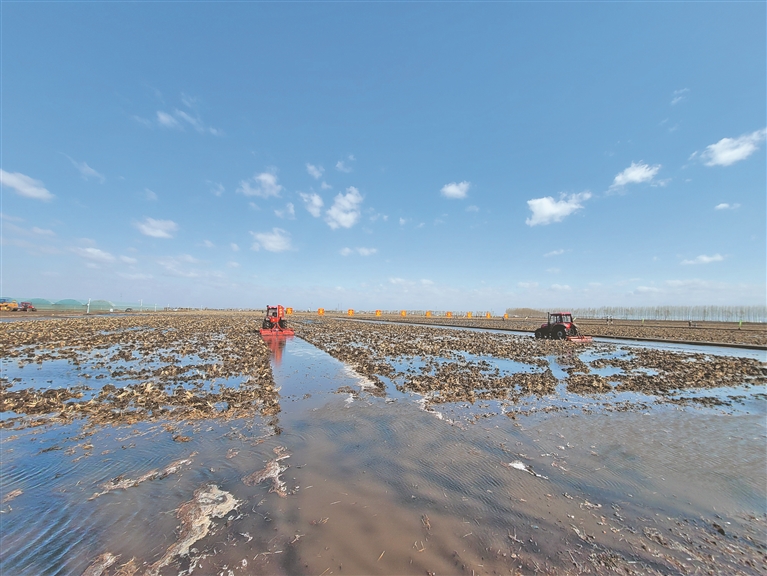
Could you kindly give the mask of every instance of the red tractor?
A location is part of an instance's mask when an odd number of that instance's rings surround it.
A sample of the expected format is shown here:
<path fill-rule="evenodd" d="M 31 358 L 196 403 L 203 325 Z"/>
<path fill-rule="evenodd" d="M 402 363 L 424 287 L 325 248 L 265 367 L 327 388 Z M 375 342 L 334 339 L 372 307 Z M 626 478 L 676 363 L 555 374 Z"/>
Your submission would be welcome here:
<path fill-rule="evenodd" d="M 266 317 L 264 318 L 260 332 L 263 335 L 295 335 L 294 331 L 288 327 L 287 321 L 285 318 L 285 309 L 282 305 L 272 306 L 268 305 L 266 309 Z"/>
<path fill-rule="evenodd" d="M 571 312 L 554 312 L 548 314 L 548 322 L 535 331 L 535 338 L 540 339 L 552 339 L 576 341 L 583 341 L 581 342 L 591 341 L 590 337 L 579 335 L 577 325 L 574 323 Z"/>

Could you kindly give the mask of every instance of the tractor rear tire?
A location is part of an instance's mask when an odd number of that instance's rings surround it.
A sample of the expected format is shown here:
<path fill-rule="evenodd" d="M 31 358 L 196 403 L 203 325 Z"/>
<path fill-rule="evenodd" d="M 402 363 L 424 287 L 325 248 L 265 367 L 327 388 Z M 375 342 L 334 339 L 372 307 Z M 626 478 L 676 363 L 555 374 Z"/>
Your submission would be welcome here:
<path fill-rule="evenodd" d="M 559 340 L 563 340 L 567 337 L 566 331 L 564 328 L 560 327 L 561 328 L 558 328 L 555 334 L 555 338 Z"/>
<path fill-rule="evenodd" d="M 279 328 L 282 329 L 286 329 L 288 325 L 287 321 L 283 319 L 280 319 L 278 322 Z"/>
<path fill-rule="evenodd" d="M 541 329 L 536 329 L 535 332 L 535 338 L 537 339 L 541 339 L 543 336 Z"/>
<path fill-rule="evenodd" d="M 265 319 L 262 324 L 262 329 L 264 329 L 268 330 L 272 328 L 272 323 L 267 319 Z"/>

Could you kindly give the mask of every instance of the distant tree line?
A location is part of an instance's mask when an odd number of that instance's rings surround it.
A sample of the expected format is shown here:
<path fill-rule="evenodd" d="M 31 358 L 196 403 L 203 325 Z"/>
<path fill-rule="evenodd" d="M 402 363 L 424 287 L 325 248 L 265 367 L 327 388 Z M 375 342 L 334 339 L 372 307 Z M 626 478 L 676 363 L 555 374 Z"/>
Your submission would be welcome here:
<path fill-rule="evenodd" d="M 740 321 L 749 322 L 767 322 L 767 306 L 712 306 L 665 306 L 631 307 L 613 306 L 609 307 L 581 308 L 572 309 L 571 313 L 578 318 L 604 318 L 609 316 L 616 319 L 645 320 L 723 321 L 736 322 Z"/>

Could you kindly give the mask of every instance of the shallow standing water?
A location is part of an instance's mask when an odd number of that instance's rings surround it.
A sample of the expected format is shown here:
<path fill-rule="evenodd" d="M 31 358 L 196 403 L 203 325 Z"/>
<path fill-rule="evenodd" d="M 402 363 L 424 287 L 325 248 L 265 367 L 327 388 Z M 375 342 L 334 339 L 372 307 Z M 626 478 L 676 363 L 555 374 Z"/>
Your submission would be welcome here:
<path fill-rule="evenodd" d="M 423 411 L 420 397 L 388 388 L 383 396 L 339 362 L 296 337 L 277 353 L 272 370 L 281 395 L 279 420 L 198 421 L 164 426 L 156 423 L 101 429 L 86 435 L 78 425 L 42 427 L 2 434 L 0 574 L 81 574 L 107 552 L 117 559 L 103 572 L 194 574 L 441 574 L 606 572 L 618 567 L 643 573 L 689 572 L 714 566 L 728 573 L 762 573 L 765 569 L 765 401 L 756 399 L 737 411 L 660 405 L 630 412 L 539 412 L 517 420 L 498 414 L 482 419 L 462 418 L 461 414 L 481 411 L 483 406 L 440 406 L 437 413 Z M 238 501 L 219 517 L 212 514 L 204 535 L 160 566 L 184 533 L 178 509 L 201 489 L 212 484 Z M 279 473 L 258 483 L 253 475 L 270 467 Z M 128 479 L 123 489 L 106 489 Z"/>

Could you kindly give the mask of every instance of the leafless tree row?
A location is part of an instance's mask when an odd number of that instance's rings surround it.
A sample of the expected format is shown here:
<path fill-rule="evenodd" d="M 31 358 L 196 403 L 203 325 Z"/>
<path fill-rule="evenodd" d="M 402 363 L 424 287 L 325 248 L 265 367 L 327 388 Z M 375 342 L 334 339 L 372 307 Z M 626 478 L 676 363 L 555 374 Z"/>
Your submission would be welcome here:
<path fill-rule="evenodd" d="M 626 307 L 616 306 L 608 307 L 580 308 L 571 310 L 575 316 L 581 318 L 601 318 L 610 317 L 618 319 L 649 320 L 715 321 L 736 322 L 767 322 L 767 306 L 715 306 L 668 306 Z"/>

